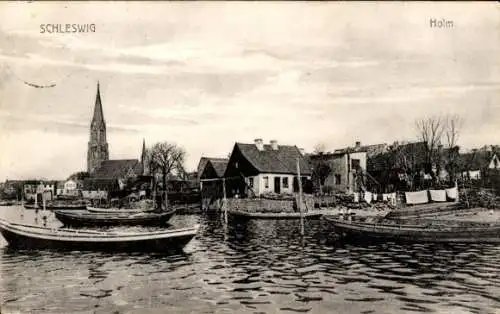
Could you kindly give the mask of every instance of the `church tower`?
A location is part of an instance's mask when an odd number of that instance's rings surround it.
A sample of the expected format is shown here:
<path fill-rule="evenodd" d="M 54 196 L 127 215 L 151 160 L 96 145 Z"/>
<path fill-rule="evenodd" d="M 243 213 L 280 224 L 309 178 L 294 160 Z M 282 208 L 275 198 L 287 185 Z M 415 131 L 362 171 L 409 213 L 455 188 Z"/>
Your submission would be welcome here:
<path fill-rule="evenodd" d="M 90 139 L 88 143 L 87 162 L 87 170 L 89 174 L 93 174 L 100 166 L 102 162 L 108 160 L 109 158 L 108 144 L 106 138 L 106 127 L 104 119 L 102 106 L 99 85 L 99 81 L 97 84 L 97 91 L 94 110 L 93 116 L 90 127 Z"/>

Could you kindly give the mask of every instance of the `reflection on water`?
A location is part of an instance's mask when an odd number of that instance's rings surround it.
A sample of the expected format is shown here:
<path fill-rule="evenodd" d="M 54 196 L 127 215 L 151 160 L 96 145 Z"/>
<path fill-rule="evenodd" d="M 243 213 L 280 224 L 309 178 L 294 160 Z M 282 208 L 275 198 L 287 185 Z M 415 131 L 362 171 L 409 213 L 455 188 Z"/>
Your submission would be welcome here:
<path fill-rule="evenodd" d="M 307 237 L 300 239 L 298 223 L 291 221 L 257 221 L 233 225 L 225 229 L 218 217 L 177 216 L 172 219 L 173 224 L 202 223 L 200 235 L 187 246 L 183 254 L 174 255 L 152 254 L 116 254 L 84 252 L 17 251 L 8 248 L 2 240 L 0 244 L 0 294 L 3 308 L 33 313 L 144 313 L 148 311 L 156 313 L 231 313 L 235 311 L 249 313 L 399 313 L 405 312 L 470 313 L 500 313 L 500 247 L 493 245 L 396 244 L 392 243 L 358 245 L 338 243 L 328 236 L 321 221 L 306 221 Z M 26 211 L 24 220 L 34 218 Z"/>

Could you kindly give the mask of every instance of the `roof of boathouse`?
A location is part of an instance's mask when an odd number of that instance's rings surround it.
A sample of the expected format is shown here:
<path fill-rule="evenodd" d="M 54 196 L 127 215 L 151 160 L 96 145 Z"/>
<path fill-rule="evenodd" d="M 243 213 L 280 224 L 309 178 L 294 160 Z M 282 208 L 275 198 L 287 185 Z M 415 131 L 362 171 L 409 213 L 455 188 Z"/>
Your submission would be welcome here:
<path fill-rule="evenodd" d="M 216 177 L 221 178 L 223 177 L 228 164 L 229 160 L 228 158 L 218 158 L 202 157 L 206 159 L 206 161 L 205 165 L 201 171 L 200 176 L 200 178 L 204 178 L 203 179 Z M 210 166 L 212 170 L 208 170 Z"/>

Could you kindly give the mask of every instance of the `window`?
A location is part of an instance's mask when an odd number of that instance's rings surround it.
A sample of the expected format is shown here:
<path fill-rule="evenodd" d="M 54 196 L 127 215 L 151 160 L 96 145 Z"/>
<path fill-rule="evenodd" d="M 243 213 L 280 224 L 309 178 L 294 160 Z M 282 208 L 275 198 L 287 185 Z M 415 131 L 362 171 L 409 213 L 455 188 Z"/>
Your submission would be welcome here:
<path fill-rule="evenodd" d="M 249 187 L 252 188 L 254 187 L 254 179 L 253 177 L 249 177 L 248 180 Z"/>
<path fill-rule="evenodd" d="M 283 183 L 283 188 L 288 189 L 286 188 L 290 188 L 289 187 L 288 177 L 283 177 L 283 181 L 282 185 Z"/>
<path fill-rule="evenodd" d="M 340 185 L 341 183 L 341 175 L 339 174 L 335 174 L 335 183 L 336 185 Z"/>
<path fill-rule="evenodd" d="M 355 171 L 357 171 L 360 167 L 360 160 L 358 159 L 352 159 L 351 162 L 351 169 Z"/>
<path fill-rule="evenodd" d="M 265 176 L 266 177 L 263 177 L 264 182 L 264 186 L 267 190 L 269 187 L 269 177 Z"/>

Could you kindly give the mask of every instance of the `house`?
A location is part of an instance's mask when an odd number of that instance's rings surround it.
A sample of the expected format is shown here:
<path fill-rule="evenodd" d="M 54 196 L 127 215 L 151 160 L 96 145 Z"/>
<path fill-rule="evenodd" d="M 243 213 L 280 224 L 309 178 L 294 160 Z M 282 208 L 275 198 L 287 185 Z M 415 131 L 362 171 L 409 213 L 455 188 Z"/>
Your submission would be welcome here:
<path fill-rule="evenodd" d="M 321 174 L 315 171 L 314 181 L 317 186 L 327 187 L 328 190 L 339 191 L 350 193 L 356 191 L 362 187 L 363 183 L 361 179 L 367 168 L 367 146 L 361 146 L 361 142 L 356 142 L 355 146 L 341 149 L 337 149 L 332 152 L 327 152 L 310 155 L 309 158 L 312 168 L 317 170 L 320 165 L 328 169 Z"/>
<path fill-rule="evenodd" d="M 58 184 L 57 195 L 74 196 L 78 196 L 83 187 L 83 182 L 84 181 L 71 178 L 67 180 L 59 183 Z"/>
<path fill-rule="evenodd" d="M 235 196 L 241 197 L 248 196 L 260 196 L 264 194 L 291 194 L 299 191 L 298 179 L 297 162 L 299 165 L 304 192 L 311 192 L 310 181 L 312 172 L 310 166 L 302 152 L 297 146 L 283 145 L 279 145 L 276 140 L 271 140 L 269 144 L 264 144 L 262 139 L 256 139 L 253 144 L 239 143 L 235 143 L 226 168 L 224 175 L 227 184 L 226 192 L 228 197 Z"/>

